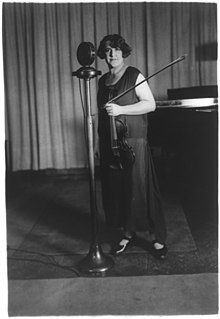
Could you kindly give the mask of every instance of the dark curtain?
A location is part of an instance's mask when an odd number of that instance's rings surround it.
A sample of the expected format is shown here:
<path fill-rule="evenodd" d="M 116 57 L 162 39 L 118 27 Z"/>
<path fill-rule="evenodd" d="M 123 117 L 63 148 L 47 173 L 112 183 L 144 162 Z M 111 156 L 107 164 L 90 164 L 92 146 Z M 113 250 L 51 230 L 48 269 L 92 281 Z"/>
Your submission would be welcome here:
<path fill-rule="evenodd" d="M 162 67 L 183 54 L 187 54 L 187 59 L 148 81 L 156 100 L 166 99 L 167 89 L 174 88 L 205 85 L 217 85 L 217 60 L 216 56 L 217 38 L 217 5 L 213 3 L 169 3 L 164 2 L 158 3 L 134 2 L 120 3 L 7 3 L 3 3 L 3 46 L 5 101 L 7 151 L 9 167 L 12 171 L 32 169 L 36 170 L 49 168 L 62 169 L 85 167 L 87 162 L 84 134 L 83 119 L 78 79 L 71 75 L 72 71 L 76 70 L 80 67 L 76 57 L 76 52 L 79 44 L 83 41 L 93 42 L 96 48 L 104 35 L 111 33 L 120 33 L 133 48 L 132 54 L 126 62 L 139 68 L 145 76 L 152 74 Z M 92 112 L 96 114 L 96 101 L 97 79 L 91 79 Z M 104 73 L 107 69 L 104 61 L 97 59 L 93 65 Z"/>

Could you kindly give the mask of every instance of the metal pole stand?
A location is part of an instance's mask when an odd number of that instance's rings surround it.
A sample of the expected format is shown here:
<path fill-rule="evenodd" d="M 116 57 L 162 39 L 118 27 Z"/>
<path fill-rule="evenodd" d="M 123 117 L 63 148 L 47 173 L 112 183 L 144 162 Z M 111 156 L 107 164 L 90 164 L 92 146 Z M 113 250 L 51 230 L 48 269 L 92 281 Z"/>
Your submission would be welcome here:
<path fill-rule="evenodd" d="M 95 179 L 94 159 L 93 144 L 93 129 L 91 111 L 91 105 L 90 82 L 91 78 L 95 77 L 102 73 L 92 67 L 86 66 L 81 68 L 77 71 L 72 73 L 73 76 L 84 79 L 85 87 L 86 109 L 87 133 L 88 140 L 87 138 L 88 160 L 89 164 L 90 198 L 91 217 L 92 225 L 92 240 L 89 251 L 87 255 L 84 259 L 79 262 L 78 267 L 80 272 L 90 274 L 102 274 L 106 271 L 113 267 L 114 263 L 113 259 L 103 253 L 101 246 L 98 241 L 98 216 L 96 200 Z"/>

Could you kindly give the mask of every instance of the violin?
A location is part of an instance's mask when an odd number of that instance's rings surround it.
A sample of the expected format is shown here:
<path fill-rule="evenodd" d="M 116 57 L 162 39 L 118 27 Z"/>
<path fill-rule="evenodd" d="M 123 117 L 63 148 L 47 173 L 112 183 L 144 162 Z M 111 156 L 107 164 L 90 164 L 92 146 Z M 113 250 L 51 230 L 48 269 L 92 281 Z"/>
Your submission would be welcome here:
<path fill-rule="evenodd" d="M 132 148 L 128 143 L 125 137 L 127 132 L 127 126 L 121 119 L 117 119 L 113 116 L 110 116 L 110 131 L 111 143 L 112 157 L 109 164 L 109 167 L 113 169 L 117 169 L 121 170 L 131 168 L 135 161 L 135 154 Z"/>

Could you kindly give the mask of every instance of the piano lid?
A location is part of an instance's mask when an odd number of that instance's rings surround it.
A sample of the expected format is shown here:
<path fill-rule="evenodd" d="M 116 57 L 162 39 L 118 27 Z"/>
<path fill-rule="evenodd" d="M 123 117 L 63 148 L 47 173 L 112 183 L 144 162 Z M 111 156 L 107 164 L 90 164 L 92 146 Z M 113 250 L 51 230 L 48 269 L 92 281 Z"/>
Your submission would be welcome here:
<path fill-rule="evenodd" d="M 218 104 L 218 98 L 194 98 L 192 99 L 171 100 L 157 101 L 156 102 L 156 107 L 159 108 L 194 108 L 198 109 L 199 108 L 217 108 Z"/>

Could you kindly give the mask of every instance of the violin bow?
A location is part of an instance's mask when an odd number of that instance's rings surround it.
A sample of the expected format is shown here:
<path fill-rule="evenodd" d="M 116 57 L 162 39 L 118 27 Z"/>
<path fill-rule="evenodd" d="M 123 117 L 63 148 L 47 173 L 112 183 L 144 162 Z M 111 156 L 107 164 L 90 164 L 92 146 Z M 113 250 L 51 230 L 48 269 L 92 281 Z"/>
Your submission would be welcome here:
<path fill-rule="evenodd" d="M 164 70 L 181 61 L 185 59 L 187 55 L 188 54 L 183 54 L 185 55 L 181 56 L 175 60 L 171 62 L 167 65 L 159 70 L 153 74 L 147 77 L 143 80 L 137 84 L 133 86 L 121 93 L 115 97 L 109 100 L 106 104 L 110 103 L 115 101 L 127 93 L 143 83 L 143 82 L 147 81 L 151 78 Z"/>

